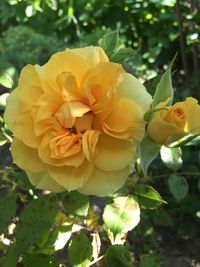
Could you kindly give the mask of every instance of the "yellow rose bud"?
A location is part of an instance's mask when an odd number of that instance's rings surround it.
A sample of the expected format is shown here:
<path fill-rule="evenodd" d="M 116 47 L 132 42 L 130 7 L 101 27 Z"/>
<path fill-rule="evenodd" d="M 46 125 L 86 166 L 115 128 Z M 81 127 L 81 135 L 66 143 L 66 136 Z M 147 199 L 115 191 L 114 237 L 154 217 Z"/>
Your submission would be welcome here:
<path fill-rule="evenodd" d="M 167 145 L 178 140 L 183 137 L 187 134 L 191 134 L 196 135 L 200 134 L 200 105 L 198 105 L 198 101 L 191 97 L 187 97 L 186 101 L 180 102 L 175 103 L 172 107 L 165 107 L 166 102 L 160 103 L 156 108 L 164 108 L 157 112 L 153 113 L 152 118 L 149 123 L 147 130 L 150 137 L 157 143 Z"/>
<path fill-rule="evenodd" d="M 18 87 L 8 97 L 5 115 L 5 121 L 14 134 L 13 143 L 11 149 L 13 160 L 18 166 L 25 170 L 32 184 L 38 188 L 55 192 L 77 190 L 85 194 L 106 195 L 115 191 L 122 187 L 128 177 L 139 142 L 143 139 L 145 128 L 145 123 L 143 119 L 144 113 L 149 109 L 152 99 L 143 86 L 134 76 L 125 72 L 121 65 L 110 62 L 104 51 L 99 47 L 88 47 L 80 49 L 72 49 L 54 54 L 44 66 L 28 65 L 21 72 Z"/>

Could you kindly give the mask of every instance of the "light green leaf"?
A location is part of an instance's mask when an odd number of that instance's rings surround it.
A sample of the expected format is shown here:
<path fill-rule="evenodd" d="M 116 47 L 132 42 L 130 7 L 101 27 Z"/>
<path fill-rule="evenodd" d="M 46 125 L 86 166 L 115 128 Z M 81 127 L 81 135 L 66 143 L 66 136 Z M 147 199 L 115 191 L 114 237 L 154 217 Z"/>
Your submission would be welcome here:
<path fill-rule="evenodd" d="M 157 156 L 159 152 L 161 146 L 153 141 L 148 135 L 145 135 L 145 136 L 142 141 L 140 145 L 140 154 L 141 166 L 144 173 L 146 176 L 148 168 L 151 163 Z"/>
<path fill-rule="evenodd" d="M 171 175 L 168 179 L 168 183 L 170 191 L 175 198 L 179 201 L 186 197 L 188 193 L 189 187 L 186 178 L 184 176 L 176 175 Z"/>
<path fill-rule="evenodd" d="M 132 265 L 131 260 L 130 254 L 128 250 L 125 246 L 121 245 L 113 245 L 109 247 L 106 253 L 106 259 L 105 257 L 106 262 L 106 266 L 109 267 L 114 267 L 118 266 L 123 267 L 133 267 L 133 263 Z"/>
<path fill-rule="evenodd" d="M 4 232 L 8 226 L 15 214 L 17 206 L 16 203 L 16 195 L 17 194 L 13 193 L 9 195 L 5 197 L 5 196 L 0 197 L 0 209 L 1 213 L 0 218 L 0 234 Z"/>
<path fill-rule="evenodd" d="M 171 98 L 169 104 L 171 104 L 173 100 L 173 90 L 171 78 L 171 68 L 173 64 L 176 57 L 176 54 L 169 66 L 165 73 L 162 76 L 159 83 L 158 84 L 156 88 L 156 91 L 153 98 L 152 107 L 154 107 L 161 102 L 162 102 L 168 99 L 169 98 Z"/>
<path fill-rule="evenodd" d="M 161 204 L 166 203 L 162 198 L 158 192 L 151 186 L 144 184 L 139 184 L 135 185 L 132 191 L 133 194 L 135 199 L 137 200 L 140 207 L 146 209 L 153 209 L 159 207 Z"/>
<path fill-rule="evenodd" d="M 56 213 L 57 207 L 56 202 L 54 196 L 40 196 L 39 198 L 31 201 L 24 209 L 19 219 L 19 222 L 16 228 L 16 250 L 19 254 L 25 251 L 31 245 L 32 245 L 42 237 L 51 227 L 53 223 Z"/>
<path fill-rule="evenodd" d="M 121 63 L 123 63 L 124 60 L 132 56 L 133 56 L 134 52 L 132 48 L 122 48 L 120 49 L 116 52 L 113 54 L 112 55 L 110 59 L 112 62 Z"/>
<path fill-rule="evenodd" d="M 23 257 L 23 259 L 24 267 L 37 267 L 35 266 L 42 267 L 59 267 L 59 264 L 53 256 L 43 255 L 25 254 Z"/>
<path fill-rule="evenodd" d="M 166 166 L 174 171 L 176 171 L 181 168 L 182 164 L 182 152 L 180 148 L 168 148 L 164 146 L 162 146 L 160 151 L 161 157 L 161 158 L 163 162 Z"/>
<path fill-rule="evenodd" d="M 84 232 L 81 232 L 79 235 L 74 237 L 71 241 L 69 245 L 68 251 L 68 255 L 70 264 L 74 267 L 87 267 L 92 257 L 92 247 L 91 243 L 89 239 Z"/>
<path fill-rule="evenodd" d="M 106 225 L 115 235 L 119 233 L 125 233 L 133 229 L 139 223 L 140 219 L 140 209 L 138 204 L 131 195 L 126 197 L 119 197 L 115 198 L 113 203 L 111 204 L 106 205 L 106 206 L 103 213 L 103 218 L 104 222 Z"/>
<path fill-rule="evenodd" d="M 64 206 L 67 211 L 68 212 L 74 215 L 76 215 L 82 217 L 86 217 L 88 212 L 89 206 L 89 200 L 88 196 L 84 195 L 81 194 L 75 191 L 71 191 L 73 192 L 66 193 L 62 193 L 61 196 L 62 201 Z"/>
<path fill-rule="evenodd" d="M 118 30 L 105 34 L 102 38 L 102 39 L 99 40 L 99 44 L 104 50 L 109 57 L 113 55 L 117 47 L 119 39 L 119 35 Z"/>

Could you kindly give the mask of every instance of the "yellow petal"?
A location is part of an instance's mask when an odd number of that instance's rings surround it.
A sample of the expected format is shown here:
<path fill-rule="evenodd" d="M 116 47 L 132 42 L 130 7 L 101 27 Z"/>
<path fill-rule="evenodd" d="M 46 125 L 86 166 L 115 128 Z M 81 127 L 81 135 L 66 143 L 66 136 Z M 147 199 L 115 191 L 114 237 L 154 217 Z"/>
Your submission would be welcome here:
<path fill-rule="evenodd" d="M 82 142 L 83 152 L 84 153 L 87 160 L 90 161 L 93 159 L 93 156 L 95 152 L 97 143 L 98 141 L 99 136 L 99 132 L 94 130 L 88 130 L 83 134 L 82 138 Z"/>
<path fill-rule="evenodd" d="M 16 89 L 8 96 L 7 101 L 6 109 L 4 115 L 4 119 L 6 123 L 9 128 L 9 129 L 13 131 L 15 121 L 18 116 L 19 110 L 19 103 L 18 92 Z"/>
<path fill-rule="evenodd" d="M 29 111 L 18 116 L 15 123 L 14 128 L 14 135 L 19 139 L 25 144 L 28 146 L 35 148 L 37 148 L 39 144 L 39 138 L 37 138 L 34 132 L 34 123 L 33 119 L 30 114 Z"/>
<path fill-rule="evenodd" d="M 31 109 L 33 105 L 44 92 L 43 86 L 41 81 L 40 78 L 41 67 L 36 65 L 37 66 L 28 65 L 26 66 L 25 66 L 21 72 L 19 79 L 18 93 L 20 101 L 20 108 L 21 112 L 23 112 Z"/>
<path fill-rule="evenodd" d="M 126 99 L 120 99 L 122 100 L 115 101 L 112 109 L 108 116 L 104 119 L 103 126 L 104 131 L 108 134 L 114 136 L 112 137 L 122 138 L 125 136 L 125 139 L 129 137 L 138 141 L 141 141 L 144 135 L 145 121 L 144 123 L 143 116 L 143 112 L 141 108 L 132 100 Z M 127 135 L 123 135 L 126 133 Z"/>
<path fill-rule="evenodd" d="M 29 179 L 33 186 L 34 186 L 39 189 L 44 190 L 46 190 L 57 193 L 60 192 L 67 190 L 65 188 L 61 186 L 52 179 L 48 173 L 49 172 L 41 172 L 33 173 L 29 171 L 26 171 L 27 174 Z"/>
<path fill-rule="evenodd" d="M 86 161 L 83 164 L 77 168 L 71 167 L 50 167 L 48 170 L 48 171 L 50 175 L 56 182 L 67 190 L 69 191 L 76 190 L 82 187 L 87 180 L 91 174 L 93 168 L 92 164 L 91 164 Z"/>
<path fill-rule="evenodd" d="M 200 105 L 199 105 L 197 100 L 191 97 L 189 97 L 186 99 L 187 115 L 187 122 L 184 130 L 193 134 L 200 134 Z"/>
<path fill-rule="evenodd" d="M 152 97 L 146 90 L 142 83 L 132 75 L 128 73 L 124 73 L 122 77 L 122 80 L 118 86 L 117 89 L 116 93 L 119 98 L 126 98 L 135 101 L 142 109 L 145 112 L 149 109 L 152 102 Z"/>
<path fill-rule="evenodd" d="M 106 196 L 106 195 L 111 194 L 115 192 L 121 188 L 123 186 L 127 179 L 129 174 L 129 168 L 114 172 L 106 172 L 99 170 L 95 167 L 91 175 L 87 181 L 81 189 L 79 189 L 79 192 L 89 195 Z"/>
<path fill-rule="evenodd" d="M 81 151 L 73 155 L 64 157 L 60 157 L 58 158 L 52 157 L 52 152 L 50 144 L 51 144 L 51 140 L 56 136 L 57 136 L 56 132 L 54 133 L 50 132 L 44 136 L 39 147 L 38 148 L 39 158 L 40 156 L 41 160 L 47 164 L 55 166 L 68 166 L 79 167 L 83 162 L 85 158 L 85 157 L 80 147 L 79 151 Z"/>
<path fill-rule="evenodd" d="M 183 131 L 174 124 L 165 122 L 162 118 L 161 113 L 165 113 L 165 111 L 161 112 L 157 112 L 150 121 L 147 128 L 147 131 L 150 137 L 156 142 L 160 144 L 166 144 L 168 139 L 172 136 L 181 134 Z"/>
<path fill-rule="evenodd" d="M 101 47 L 88 46 L 90 47 L 81 48 L 77 48 L 70 50 L 74 53 L 80 56 L 85 59 L 90 66 L 90 67 L 94 67 L 96 65 L 100 62 L 108 62 L 109 60 L 107 56 Z"/>
<path fill-rule="evenodd" d="M 15 137 L 14 137 L 11 148 L 12 156 L 13 158 L 13 162 L 19 166 L 21 168 L 31 172 L 41 172 L 45 170 L 46 166 L 41 160 L 38 155 L 38 154 L 37 150 L 25 145 L 24 143 Z"/>
<path fill-rule="evenodd" d="M 89 66 L 87 62 L 84 59 L 68 50 L 65 51 L 56 53 L 50 58 L 50 59 L 43 67 L 44 69 L 45 77 L 48 83 L 52 88 L 53 90 L 60 91 L 61 88 L 58 88 L 57 79 L 58 75 L 59 75 L 64 72 L 68 72 L 72 74 L 76 77 L 77 83 L 79 84 L 85 72 L 88 70 Z"/>
<path fill-rule="evenodd" d="M 105 134 L 103 134 L 99 136 L 99 140 L 96 148 L 97 152 L 95 156 L 94 165 L 99 169 L 106 171 L 116 171 L 124 169 L 130 165 L 133 161 L 134 155 L 136 151 L 136 144 L 135 146 L 130 142 L 114 138 L 111 137 Z"/>

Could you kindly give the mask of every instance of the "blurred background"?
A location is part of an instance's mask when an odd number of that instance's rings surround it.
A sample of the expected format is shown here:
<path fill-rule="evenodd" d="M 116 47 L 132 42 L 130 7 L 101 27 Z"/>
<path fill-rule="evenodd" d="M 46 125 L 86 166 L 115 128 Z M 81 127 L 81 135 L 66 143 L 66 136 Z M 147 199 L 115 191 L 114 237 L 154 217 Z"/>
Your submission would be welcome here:
<path fill-rule="evenodd" d="M 178 53 L 173 69 L 173 83 L 176 101 L 190 96 L 200 99 L 200 45 L 199 41 L 200 31 L 200 0 L 116 0 L 0 0 L 0 6 L 0 195 L 6 190 L 12 190 L 13 184 L 17 185 L 18 196 L 21 202 L 25 203 L 27 199 L 28 180 L 17 171 L 10 167 L 11 159 L 9 152 L 9 133 L 4 124 L 3 117 L 5 106 L 5 100 L 8 94 L 17 84 L 17 79 L 22 68 L 27 64 L 44 64 L 49 58 L 52 53 L 68 48 L 81 47 L 98 44 L 103 35 L 117 29 L 120 37 L 119 47 L 130 48 L 130 57 L 122 62 L 126 70 L 132 73 L 141 80 L 153 91 L 149 86 L 151 80 L 158 74 L 162 74 L 176 53 Z M 156 188 L 168 203 L 156 210 L 145 210 L 142 214 L 141 224 L 127 236 L 128 245 L 141 267 L 181 267 L 200 266 L 200 162 L 199 145 L 191 148 L 184 147 L 177 167 L 166 163 L 164 159 L 158 159 L 153 163 L 149 177 L 144 178 Z M 182 185 L 177 184 L 177 190 L 183 190 L 181 200 L 175 197 L 167 180 L 169 176 L 174 175 L 184 176 L 186 186 L 180 189 Z M 0 256 L 6 245 L 0 241 Z"/>

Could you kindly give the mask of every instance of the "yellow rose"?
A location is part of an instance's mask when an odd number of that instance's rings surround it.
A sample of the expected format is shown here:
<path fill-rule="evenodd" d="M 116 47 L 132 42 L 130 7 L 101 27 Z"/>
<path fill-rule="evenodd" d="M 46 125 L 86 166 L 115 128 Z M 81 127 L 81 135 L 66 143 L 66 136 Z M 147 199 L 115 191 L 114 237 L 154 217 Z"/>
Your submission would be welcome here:
<path fill-rule="evenodd" d="M 144 113 L 149 109 L 152 99 L 143 86 L 135 77 L 125 72 L 121 65 L 110 62 L 104 51 L 99 47 L 88 47 L 80 49 L 70 49 L 54 54 L 44 66 L 28 65 L 21 72 L 18 87 L 9 95 L 5 115 L 5 121 L 14 134 L 11 150 L 14 162 L 21 168 L 25 170 L 32 184 L 38 188 L 56 192 L 67 190 L 78 190 L 84 194 L 105 195 L 112 193 L 122 187 L 130 172 L 130 168 L 138 146 L 144 135 L 145 125 L 143 118 Z"/>
<path fill-rule="evenodd" d="M 148 125 L 147 131 L 151 138 L 158 143 L 167 145 L 178 140 L 183 137 L 187 134 L 191 134 L 196 135 L 200 134 L 200 105 L 198 105 L 198 101 L 191 97 L 187 97 L 186 101 L 180 102 L 175 103 L 172 107 L 165 107 L 167 101 L 159 104 L 156 108 L 164 108 L 164 109 L 154 113 Z"/>

